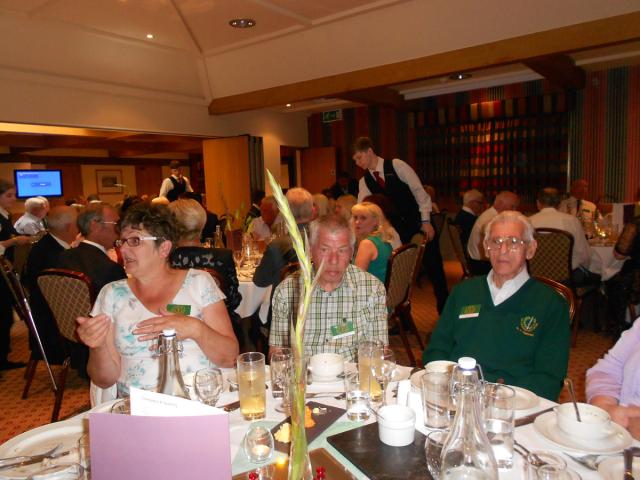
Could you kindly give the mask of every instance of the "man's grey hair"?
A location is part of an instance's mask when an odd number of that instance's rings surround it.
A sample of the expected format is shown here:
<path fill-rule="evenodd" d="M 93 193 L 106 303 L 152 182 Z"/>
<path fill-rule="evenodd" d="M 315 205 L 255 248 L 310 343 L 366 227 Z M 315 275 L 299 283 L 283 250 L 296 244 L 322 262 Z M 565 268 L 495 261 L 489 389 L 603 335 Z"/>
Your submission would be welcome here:
<path fill-rule="evenodd" d="M 349 236 L 349 243 L 352 248 L 354 248 L 356 239 L 355 234 L 348 221 L 342 216 L 333 214 L 329 214 L 318 218 L 312 222 L 309 227 L 310 231 L 310 246 L 314 247 L 317 243 L 320 231 L 331 234 L 335 234 L 342 231 L 348 232 Z"/>
<path fill-rule="evenodd" d="M 68 226 L 75 222 L 78 214 L 74 208 L 66 206 L 53 207 L 48 216 L 48 223 L 50 230 L 54 233 L 67 230 Z"/>
<path fill-rule="evenodd" d="M 529 244 L 534 238 L 534 227 L 526 216 L 519 212 L 515 211 L 503 211 L 491 219 L 487 224 L 485 228 L 484 242 L 488 242 L 491 233 L 492 225 L 499 223 L 520 223 L 523 227 L 523 240 Z"/>
<path fill-rule="evenodd" d="M 104 212 L 106 208 L 113 208 L 103 203 L 93 203 L 80 211 L 77 220 L 78 229 L 83 236 L 88 236 L 90 232 L 91 221 L 102 222 L 104 218 Z"/>
<path fill-rule="evenodd" d="M 543 189 L 539 192 L 537 196 L 537 200 L 542 207 L 550 207 L 557 208 L 561 201 L 561 196 L 559 191 L 555 188 L 548 187 Z"/>
<path fill-rule="evenodd" d="M 464 205 L 468 206 L 471 202 L 478 200 L 476 201 L 483 201 L 484 197 L 484 196 L 479 190 L 475 189 L 471 189 L 471 190 L 466 191 L 463 196 L 463 205 Z"/>
<path fill-rule="evenodd" d="M 33 214 L 36 210 L 42 208 L 46 208 L 47 204 L 42 197 L 32 197 L 25 200 L 25 210 L 28 212 Z"/>
<path fill-rule="evenodd" d="M 292 215 L 293 215 L 297 223 L 307 223 L 311 220 L 313 212 L 313 198 L 310 192 L 304 188 L 296 187 L 288 190 L 286 195 Z"/>

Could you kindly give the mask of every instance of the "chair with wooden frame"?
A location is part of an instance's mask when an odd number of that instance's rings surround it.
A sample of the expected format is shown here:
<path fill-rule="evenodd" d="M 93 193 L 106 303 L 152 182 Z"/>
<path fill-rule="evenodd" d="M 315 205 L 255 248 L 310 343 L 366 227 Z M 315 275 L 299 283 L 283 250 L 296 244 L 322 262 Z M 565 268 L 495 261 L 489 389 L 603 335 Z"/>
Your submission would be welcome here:
<path fill-rule="evenodd" d="M 4 256 L 0 255 L 0 274 L 7 285 L 13 298 L 15 310 L 21 320 L 25 322 L 32 336 L 36 342 L 40 353 L 47 369 L 48 374 L 51 381 L 55 399 L 52 413 L 51 422 L 57 421 L 59 410 L 59 405 L 58 398 L 61 398 L 59 382 L 56 379 L 43 346 L 31 309 L 28 299 L 16 272 L 10 262 Z M 25 385 L 21 398 L 26 399 L 35 374 L 39 358 L 32 352 L 25 374 Z"/>
<path fill-rule="evenodd" d="M 36 278 L 37 284 L 53 315 L 61 335 L 72 344 L 80 344 L 76 335 L 77 317 L 88 316 L 95 300 L 95 293 L 91 280 L 86 274 L 64 269 L 46 269 L 38 274 Z M 65 390 L 67 376 L 71 360 L 70 350 L 68 349 L 59 378 L 59 389 L 56 396 L 56 402 L 54 406 L 54 415 L 57 419 Z"/>
<path fill-rule="evenodd" d="M 389 259 L 385 284 L 387 305 L 390 311 L 389 318 L 389 326 L 396 322 L 405 349 L 412 365 L 417 366 L 415 358 L 409 343 L 404 323 L 408 324 L 409 329 L 417 339 L 420 349 L 424 350 L 424 345 L 416 327 L 411 312 L 410 294 L 415 280 L 424 250 L 424 245 L 407 244 L 400 247 L 394 251 Z"/>
<path fill-rule="evenodd" d="M 462 280 L 469 278 L 472 276 L 471 270 L 469 264 L 465 246 L 462 243 L 460 226 L 454 222 L 450 217 L 446 223 L 449 236 L 456 257 L 461 265 L 463 273 Z"/>
<path fill-rule="evenodd" d="M 572 289 L 565 285 L 552 279 L 542 276 L 533 276 L 533 278 L 547 285 L 553 289 L 564 298 L 565 298 L 568 304 L 569 308 L 570 325 L 572 332 L 572 345 L 575 346 L 576 338 L 577 338 L 578 322 L 576 318 L 577 304 L 576 297 Z"/>

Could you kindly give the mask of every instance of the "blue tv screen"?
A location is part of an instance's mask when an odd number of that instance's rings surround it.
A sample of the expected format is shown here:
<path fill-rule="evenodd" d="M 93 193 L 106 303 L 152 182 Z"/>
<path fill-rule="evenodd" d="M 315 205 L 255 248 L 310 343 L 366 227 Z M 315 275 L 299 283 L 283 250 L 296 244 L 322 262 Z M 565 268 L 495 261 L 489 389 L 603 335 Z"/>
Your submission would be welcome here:
<path fill-rule="evenodd" d="M 16 187 L 16 196 L 19 198 L 28 198 L 37 196 L 50 197 L 57 197 L 62 196 L 63 192 L 61 174 L 61 170 L 14 170 L 15 183 Z"/>

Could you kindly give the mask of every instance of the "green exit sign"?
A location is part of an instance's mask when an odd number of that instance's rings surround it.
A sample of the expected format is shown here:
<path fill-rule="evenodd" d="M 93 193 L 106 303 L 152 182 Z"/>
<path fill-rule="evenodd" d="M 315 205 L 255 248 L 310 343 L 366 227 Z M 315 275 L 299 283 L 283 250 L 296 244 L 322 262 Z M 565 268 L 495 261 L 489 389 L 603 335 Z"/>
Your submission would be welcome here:
<path fill-rule="evenodd" d="M 337 109 L 335 110 L 334 110 L 322 112 L 322 117 L 323 123 L 328 123 L 342 120 L 342 111 L 341 109 Z"/>

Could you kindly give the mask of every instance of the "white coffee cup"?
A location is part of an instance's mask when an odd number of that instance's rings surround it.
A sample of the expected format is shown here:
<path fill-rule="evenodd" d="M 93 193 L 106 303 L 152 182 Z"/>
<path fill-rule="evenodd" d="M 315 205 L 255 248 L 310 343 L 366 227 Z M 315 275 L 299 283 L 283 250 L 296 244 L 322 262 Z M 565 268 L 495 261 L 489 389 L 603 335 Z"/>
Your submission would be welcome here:
<path fill-rule="evenodd" d="M 555 410 L 558 427 L 565 433 L 582 439 L 589 440 L 601 439 L 610 435 L 614 432 L 609 414 L 605 410 L 593 405 L 582 403 L 577 403 L 578 409 L 580 413 L 581 421 L 577 420 L 575 409 L 572 402 L 560 404 Z"/>
<path fill-rule="evenodd" d="M 378 427 L 380 440 L 387 445 L 398 447 L 410 445 L 414 441 L 415 431 L 415 412 L 409 407 L 401 405 L 387 405 L 380 408 L 377 413 L 378 419 Z"/>
<path fill-rule="evenodd" d="M 312 356 L 309 362 L 309 371 L 310 369 L 313 381 L 327 381 L 336 380 L 338 376 L 344 372 L 344 359 L 341 355 L 332 353 L 321 353 Z"/>
<path fill-rule="evenodd" d="M 426 372 L 452 373 L 453 369 L 456 364 L 456 362 L 444 360 L 437 360 L 426 363 L 424 368 Z"/>

